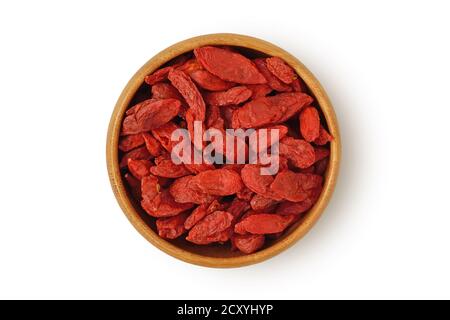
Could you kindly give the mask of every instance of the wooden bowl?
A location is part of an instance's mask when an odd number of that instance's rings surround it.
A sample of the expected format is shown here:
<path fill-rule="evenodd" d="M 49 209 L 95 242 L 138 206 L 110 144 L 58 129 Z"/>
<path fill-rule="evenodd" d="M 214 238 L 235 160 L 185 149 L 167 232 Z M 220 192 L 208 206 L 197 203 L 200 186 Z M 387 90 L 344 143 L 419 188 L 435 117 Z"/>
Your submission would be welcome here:
<path fill-rule="evenodd" d="M 233 34 L 210 34 L 196 37 L 182 41 L 162 51 L 148 61 L 130 80 L 119 97 L 111 117 L 107 139 L 107 164 L 111 185 L 119 204 L 127 217 L 140 234 L 158 248 L 170 255 L 186 262 L 209 267 L 238 267 L 258 263 L 274 256 L 292 245 L 305 235 L 319 218 L 327 205 L 333 192 L 338 175 L 341 152 L 341 145 L 337 121 L 332 105 L 320 83 L 306 67 L 296 58 L 282 49 L 268 42 L 248 36 Z M 317 101 L 323 113 L 329 130 L 334 138 L 330 146 L 330 159 L 321 196 L 313 208 L 305 215 L 303 219 L 286 231 L 282 237 L 269 243 L 266 248 L 253 254 L 245 255 L 238 252 L 231 252 L 228 246 L 213 245 L 205 246 L 200 246 L 192 244 L 183 239 L 168 241 L 159 237 L 152 219 L 141 209 L 139 204 L 127 192 L 120 172 L 118 150 L 119 135 L 124 114 L 134 96 L 143 83 L 145 76 L 151 73 L 170 60 L 184 53 L 205 45 L 227 45 L 245 48 L 250 52 L 256 52 L 271 56 L 279 56 L 291 65 L 304 81 L 308 88 L 310 93 Z"/>

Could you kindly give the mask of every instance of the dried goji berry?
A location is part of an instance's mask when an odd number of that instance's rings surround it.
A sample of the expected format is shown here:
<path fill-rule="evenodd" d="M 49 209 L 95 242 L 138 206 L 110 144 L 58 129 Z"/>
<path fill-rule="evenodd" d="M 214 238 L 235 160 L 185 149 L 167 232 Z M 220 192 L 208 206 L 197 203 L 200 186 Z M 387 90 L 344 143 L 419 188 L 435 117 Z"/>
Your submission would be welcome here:
<path fill-rule="evenodd" d="M 288 65 L 287 65 L 285 61 L 278 57 L 271 57 L 266 59 L 266 63 L 267 67 L 271 73 L 283 82 L 287 84 L 291 84 L 297 77 L 294 70 Z"/>
<path fill-rule="evenodd" d="M 287 158 L 291 161 L 293 165 L 299 168 L 307 168 L 314 164 L 315 160 L 315 154 L 314 149 L 309 143 L 305 141 L 300 139 L 295 139 L 290 137 L 286 137 L 280 141 L 279 150 L 279 154 Z"/>
<path fill-rule="evenodd" d="M 147 150 L 145 146 L 143 146 L 132 150 L 122 156 L 122 158 L 120 162 L 120 167 L 123 168 L 127 167 L 129 158 L 130 159 L 137 160 L 148 160 L 152 158 L 152 157 Z"/>
<path fill-rule="evenodd" d="M 180 203 L 176 202 L 168 190 L 164 190 L 157 194 L 153 199 L 149 200 L 148 198 L 144 197 L 141 203 L 142 208 L 150 215 L 156 217 L 165 217 L 174 216 L 180 213 L 189 210 L 195 205 L 191 203 Z"/>
<path fill-rule="evenodd" d="M 173 217 L 163 218 L 158 218 L 156 221 L 156 226 L 158 231 L 158 235 L 163 238 L 169 239 L 173 239 L 177 238 L 183 234 L 186 230 L 184 226 L 185 221 L 187 217 L 187 213 L 182 213 Z"/>
<path fill-rule="evenodd" d="M 142 103 L 140 102 L 147 101 L 158 101 L 155 99 L 145 99 L 135 104 L 125 112 L 125 115 L 131 115 L 135 113 L 142 107 Z M 125 135 L 122 133 L 121 131 L 121 135 Z"/>
<path fill-rule="evenodd" d="M 300 131 L 304 139 L 309 142 L 313 141 L 319 137 L 320 127 L 320 117 L 318 112 L 316 108 L 312 107 L 307 107 L 302 110 L 299 117 L 300 127 Z"/>
<path fill-rule="evenodd" d="M 280 204 L 276 211 L 277 214 L 284 215 L 298 215 L 303 213 L 309 210 L 316 202 L 320 195 L 322 188 L 318 187 L 307 192 L 308 196 L 306 199 L 300 202 L 295 202 L 285 201 Z"/>
<path fill-rule="evenodd" d="M 233 218 L 231 214 L 225 211 L 217 211 L 208 215 L 194 226 L 190 231 L 186 239 L 191 242 L 198 244 L 206 244 L 219 241 L 225 241 L 229 239 L 229 234 L 228 236 L 224 236 L 223 232 L 227 230 L 231 225 Z"/>
<path fill-rule="evenodd" d="M 158 180 L 155 176 L 151 175 L 150 175 L 143 177 L 141 181 L 141 192 L 142 198 L 144 198 L 148 201 L 149 201 L 155 198 L 160 192 L 160 185 Z"/>
<path fill-rule="evenodd" d="M 149 175 L 150 173 L 150 169 L 152 165 L 151 161 L 147 160 L 142 160 L 128 159 L 128 168 L 131 174 L 135 177 L 140 180 L 144 177 Z"/>
<path fill-rule="evenodd" d="M 311 103 L 313 98 L 303 93 L 283 93 L 273 96 L 267 97 L 263 97 L 250 101 L 240 108 L 233 111 L 232 120 L 232 128 L 256 128 L 268 125 L 271 125 L 286 121 L 295 114 L 303 107 Z"/>
<path fill-rule="evenodd" d="M 152 95 L 152 99 L 176 99 L 180 101 L 180 102 L 184 100 L 175 87 L 168 83 L 158 83 L 154 85 L 153 85 L 151 89 Z"/>
<path fill-rule="evenodd" d="M 239 234 L 248 234 L 246 233 L 255 234 L 271 234 L 281 232 L 285 230 L 285 228 L 291 224 L 295 218 L 295 216 L 288 216 L 273 214 L 261 213 L 263 214 L 254 214 L 247 217 L 235 225 L 235 232 Z"/>
<path fill-rule="evenodd" d="M 270 191 L 274 194 L 280 198 L 293 202 L 299 202 L 305 200 L 308 196 L 308 192 L 312 189 L 316 188 L 321 187 L 323 178 L 319 175 L 311 174 L 296 173 L 288 170 L 278 173 L 273 182 L 270 186 Z"/>
<path fill-rule="evenodd" d="M 320 128 L 319 135 L 314 141 L 315 144 L 318 145 L 324 145 L 333 140 L 333 137 L 329 134 L 325 128 L 321 126 Z"/>
<path fill-rule="evenodd" d="M 159 157 L 157 162 L 155 161 L 156 165 L 150 168 L 150 171 L 153 175 L 168 178 L 177 178 L 192 174 L 183 164 L 176 164 L 170 159 Z"/>
<path fill-rule="evenodd" d="M 205 95 L 205 99 L 207 104 L 215 106 L 236 105 L 246 101 L 253 95 L 252 91 L 245 86 L 239 86 L 231 88 L 225 91 L 212 92 Z"/>
<path fill-rule="evenodd" d="M 284 83 L 281 81 L 270 72 L 267 66 L 266 61 L 266 60 L 262 58 L 259 58 L 254 60 L 255 65 L 267 81 L 267 83 L 272 89 L 277 91 L 280 92 L 288 92 L 292 91 L 292 88 L 288 85 Z"/>
<path fill-rule="evenodd" d="M 234 194 L 238 192 L 243 188 L 243 184 L 241 178 L 239 174 L 231 170 L 223 169 L 217 169 L 215 170 L 210 170 L 201 172 L 192 179 L 192 184 L 197 185 L 197 187 L 205 193 L 212 195 L 221 196 L 225 196 Z"/>
<path fill-rule="evenodd" d="M 186 229 L 190 229 L 207 215 L 217 211 L 221 211 L 223 210 L 225 206 L 215 199 L 214 201 L 209 204 L 204 204 L 200 205 L 192 211 L 192 212 L 186 220 L 184 225 Z"/>
<path fill-rule="evenodd" d="M 151 99 L 141 102 L 141 107 L 133 114 L 126 116 L 123 122 L 122 131 L 124 135 L 140 133 L 161 127 L 167 123 L 179 113 L 181 104 L 179 100 L 173 99 L 156 100 Z"/>
<path fill-rule="evenodd" d="M 160 69 L 156 71 L 152 74 L 151 75 L 147 75 L 144 80 L 147 84 L 152 85 L 159 82 L 163 81 L 168 78 L 167 77 L 169 73 L 173 68 L 172 66 L 168 66 Z"/>
<path fill-rule="evenodd" d="M 235 235 L 231 238 L 233 246 L 243 253 L 248 254 L 252 253 L 262 248 L 264 244 L 265 240 L 265 239 L 264 235 L 257 235 L 249 234 L 247 235 Z"/>
<path fill-rule="evenodd" d="M 177 70 L 173 70 L 169 73 L 168 77 L 173 86 L 180 92 L 189 106 L 194 120 L 201 121 L 205 121 L 205 112 L 206 107 L 202 96 L 196 86 L 192 81 L 188 75 L 181 71 Z"/>
<path fill-rule="evenodd" d="M 274 177 L 270 175 L 261 175 L 261 168 L 259 165 L 247 164 L 241 171 L 241 176 L 242 180 L 246 187 L 256 193 L 263 195 L 268 195 L 270 192 L 269 188 L 273 181 Z"/>
<path fill-rule="evenodd" d="M 170 152 L 171 152 L 173 147 L 176 143 L 171 140 L 171 136 L 173 132 L 179 128 L 177 125 L 172 122 L 167 123 L 167 124 L 156 129 L 151 130 L 153 137 L 157 139 L 164 149 L 165 149 Z"/>
<path fill-rule="evenodd" d="M 194 176 L 184 176 L 186 177 L 179 178 L 175 180 L 169 189 L 171 194 L 174 198 L 176 202 L 181 203 L 193 203 L 198 204 L 211 203 L 215 198 L 215 197 L 204 192 L 194 183 L 192 183 Z"/>
<path fill-rule="evenodd" d="M 211 91 L 223 91 L 232 88 L 235 84 L 231 82 L 225 81 L 205 70 L 197 70 L 190 73 L 190 76 L 194 81 L 197 85 L 204 89 Z"/>
<path fill-rule="evenodd" d="M 184 228 L 188 230 L 192 228 L 195 225 L 207 215 L 207 210 L 208 206 L 207 204 L 203 204 L 196 207 L 192 212 L 187 218 L 184 223 Z"/>
<path fill-rule="evenodd" d="M 192 73 L 199 70 L 203 70 L 203 68 L 201 64 L 197 61 L 198 60 L 194 58 L 188 60 L 183 64 L 176 69 L 184 72 L 188 75 L 192 75 L 190 74 Z"/>
<path fill-rule="evenodd" d="M 274 106 L 271 102 L 270 97 L 263 97 L 252 100 L 244 105 L 244 106 L 233 111 L 232 116 L 231 123 L 231 127 L 235 129 L 242 128 L 255 128 L 273 124 L 277 123 L 281 116 L 284 111 L 283 106 Z"/>
<path fill-rule="evenodd" d="M 251 90 L 252 92 L 252 94 L 251 99 L 255 99 L 257 98 L 266 96 L 271 93 L 273 89 L 268 85 L 266 84 L 257 84 L 253 85 L 247 85 L 247 88 Z"/>
<path fill-rule="evenodd" d="M 277 122 L 284 122 L 288 120 L 295 115 L 304 107 L 312 103 L 313 101 L 312 97 L 304 93 L 298 92 L 293 92 L 291 93 L 284 93 L 276 95 L 271 98 L 272 104 L 277 105 L 284 105 L 285 109 L 281 117 Z"/>
<path fill-rule="evenodd" d="M 269 212 L 273 210 L 275 205 L 278 204 L 278 201 L 269 198 L 265 198 L 265 197 L 259 194 L 255 194 L 257 195 L 254 195 L 250 202 L 251 208 L 256 211 Z"/>
<path fill-rule="evenodd" d="M 244 56 L 238 53 L 216 47 L 206 46 L 194 50 L 194 54 L 198 60 L 206 70 L 224 80 L 244 84 L 257 84 L 266 83 L 266 79 L 264 77 L 250 60 Z"/>
<path fill-rule="evenodd" d="M 142 135 L 143 134 L 136 134 L 132 135 L 129 135 L 121 138 L 119 142 L 119 149 L 122 151 L 127 152 L 140 146 L 144 144 L 144 139 Z"/>
<path fill-rule="evenodd" d="M 206 245 L 212 243 L 223 243 L 227 241 L 231 238 L 232 233 L 232 229 L 228 228 L 220 232 L 215 233 L 211 235 L 203 236 L 199 234 L 195 234 L 191 236 L 189 236 L 185 239 L 193 243 L 201 245 Z"/>
<path fill-rule="evenodd" d="M 162 153 L 163 149 L 161 145 L 158 140 L 154 138 L 151 134 L 147 133 L 143 133 L 142 136 L 145 143 L 145 145 L 148 151 L 153 157 L 157 157 L 158 156 Z"/>

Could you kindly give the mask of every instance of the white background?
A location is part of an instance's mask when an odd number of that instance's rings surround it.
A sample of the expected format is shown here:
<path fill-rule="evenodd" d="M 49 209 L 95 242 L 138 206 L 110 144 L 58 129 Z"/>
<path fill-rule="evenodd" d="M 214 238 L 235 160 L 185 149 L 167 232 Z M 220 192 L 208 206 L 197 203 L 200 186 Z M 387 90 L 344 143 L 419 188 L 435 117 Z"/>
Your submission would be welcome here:
<path fill-rule="evenodd" d="M 0 169 L 0 298 L 225 298 L 229 299 L 246 298 L 450 298 L 449 121 L 450 25 L 448 1 L 173 1 L 2 1 L 0 5 Z M 344 147 L 342 170 L 336 192 L 322 219 L 306 237 L 286 252 L 264 263 L 240 269 L 220 270 L 192 266 L 172 258 L 153 247 L 136 232 L 123 215 L 111 191 L 106 170 L 105 147 L 107 126 L 114 104 L 125 84 L 137 69 L 156 53 L 175 42 L 197 35 L 216 32 L 232 32 L 260 37 L 281 46 L 301 59 L 320 80 L 332 98 L 340 123 Z"/>

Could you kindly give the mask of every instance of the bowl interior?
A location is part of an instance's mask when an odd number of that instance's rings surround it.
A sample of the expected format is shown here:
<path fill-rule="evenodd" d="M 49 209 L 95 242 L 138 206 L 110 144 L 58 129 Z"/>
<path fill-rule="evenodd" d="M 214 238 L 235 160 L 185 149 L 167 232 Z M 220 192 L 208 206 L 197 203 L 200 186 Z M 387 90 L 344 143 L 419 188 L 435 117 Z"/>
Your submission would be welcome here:
<path fill-rule="evenodd" d="M 219 34 L 198 37 L 183 41 L 161 52 L 140 69 L 130 81 L 118 101 L 110 123 L 107 148 L 108 168 L 113 189 L 121 207 L 134 226 L 144 237 L 166 253 L 188 262 L 211 267 L 233 267 L 247 265 L 264 260 L 282 251 L 291 245 L 308 231 L 319 217 L 329 200 L 336 181 L 340 156 L 340 144 L 338 128 L 333 109 L 323 89 L 314 77 L 297 59 L 281 49 L 265 41 L 245 36 L 229 34 Z M 126 109 L 141 101 L 150 98 L 149 86 L 143 82 L 144 77 L 180 55 L 204 45 L 229 45 L 248 56 L 253 58 L 271 56 L 279 56 L 292 66 L 305 83 L 309 94 L 315 99 L 315 105 L 321 109 L 323 116 L 323 123 L 334 137 L 330 145 L 330 160 L 326 174 L 322 193 L 315 206 L 306 213 L 302 219 L 285 231 L 283 235 L 276 239 L 267 239 L 264 249 L 249 255 L 245 255 L 236 251 L 231 251 L 229 246 L 211 244 L 204 246 L 195 245 L 181 238 L 174 240 L 166 240 L 159 237 L 156 231 L 155 219 L 149 216 L 141 207 L 139 203 L 132 195 L 120 172 L 118 143 L 121 125 Z"/>

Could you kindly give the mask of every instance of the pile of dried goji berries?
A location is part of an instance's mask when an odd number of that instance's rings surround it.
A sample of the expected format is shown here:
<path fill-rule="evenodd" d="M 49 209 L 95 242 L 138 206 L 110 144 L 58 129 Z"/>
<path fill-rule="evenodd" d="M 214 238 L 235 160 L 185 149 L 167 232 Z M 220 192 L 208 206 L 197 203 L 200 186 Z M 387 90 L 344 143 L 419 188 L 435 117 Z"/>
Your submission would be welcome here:
<path fill-rule="evenodd" d="M 130 192 L 148 214 L 156 219 L 156 227 L 160 236 L 167 239 L 183 237 L 188 241 L 198 245 L 231 243 L 231 248 L 247 254 L 262 249 L 266 240 L 278 237 L 315 204 L 321 192 L 324 174 L 328 165 L 329 151 L 328 143 L 332 138 L 324 126 L 320 111 L 314 104 L 313 98 L 306 93 L 306 87 L 291 67 L 278 57 L 263 58 L 243 54 L 239 48 L 206 46 L 177 58 L 145 78 L 145 82 L 136 95 L 124 118 L 119 145 L 122 171 Z M 275 175 L 261 175 L 261 164 L 231 164 L 193 163 L 175 164 L 171 159 L 171 152 L 174 145 L 170 135 L 178 128 L 185 128 L 192 134 L 194 121 L 200 121 L 205 129 L 214 128 L 224 132 L 227 128 L 279 129 L 279 172 Z"/>

